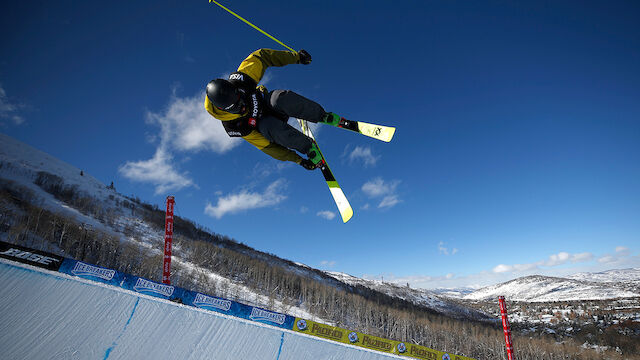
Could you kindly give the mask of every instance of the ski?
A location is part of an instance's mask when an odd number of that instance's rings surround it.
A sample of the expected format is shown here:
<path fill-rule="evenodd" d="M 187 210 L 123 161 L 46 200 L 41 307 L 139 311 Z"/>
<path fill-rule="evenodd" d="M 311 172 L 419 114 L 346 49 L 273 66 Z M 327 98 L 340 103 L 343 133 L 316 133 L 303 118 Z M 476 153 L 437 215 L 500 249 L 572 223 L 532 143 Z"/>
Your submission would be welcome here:
<path fill-rule="evenodd" d="M 389 142 L 391 141 L 394 135 L 396 128 L 392 127 L 374 124 L 364 122 L 356 121 L 349 120 L 342 118 L 337 126 L 337 127 L 341 128 L 362 134 L 366 136 L 374 138 L 382 141 Z"/>
<path fill-rule="evenodd" d="M 353 210 L 347 199 L 335 178 L 326 161 L 324 155 L 320 154 L 322 158 L 320 169 L 324 177 L 333 198 L 337 206 L 343 221 L 345 223 L 350 220 L 353 215 Z M 298 119 L 302 132 L 309 137 L 315 142 L 315 139 L 306 121 L 301 119 Z"/>

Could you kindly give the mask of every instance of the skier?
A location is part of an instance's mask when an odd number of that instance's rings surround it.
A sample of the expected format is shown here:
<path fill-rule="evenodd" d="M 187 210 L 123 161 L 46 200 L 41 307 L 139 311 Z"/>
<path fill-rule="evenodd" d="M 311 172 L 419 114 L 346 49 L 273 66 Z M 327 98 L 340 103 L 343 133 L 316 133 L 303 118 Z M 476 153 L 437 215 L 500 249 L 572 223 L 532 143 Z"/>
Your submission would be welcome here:
<path fill-rule="evenodd" d="M 206 86 L 205 108 L 214 117 L 222 121 L 223 126 L 229 137 L 241 137 L 267 154 L 281 161 L 292 161 L 309 170 L 314 170 L 322 164 L 323 158 L 315 142 L 311 139 L 287 123 L 289 116 L 317 123 L 325 123 L 337 127 L 342 117 L 330 112 L 327 112 L 317 103 L 289 90 L 277 90 L 269 91 L 262 85 L 257 86 L 269 66 L 282 66 L 290 64 L 311 64 L 312 56 L 306 50 L 294 51 L 284 51 L 268 49 L 260 49 L 250 54 L 227 79 L 212 79 Z M 307 156 L 306 160 L 294 151 L 296 151 Z"/>

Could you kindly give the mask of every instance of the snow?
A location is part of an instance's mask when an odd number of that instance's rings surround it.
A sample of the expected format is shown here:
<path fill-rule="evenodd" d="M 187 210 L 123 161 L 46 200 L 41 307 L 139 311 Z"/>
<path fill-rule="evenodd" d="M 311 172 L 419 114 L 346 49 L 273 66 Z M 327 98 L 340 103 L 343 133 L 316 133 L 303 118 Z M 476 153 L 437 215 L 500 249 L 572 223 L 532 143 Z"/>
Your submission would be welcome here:
<path fill-rule="evenodd" d="M 0 302 L 0 346 L 4 358 L 67 359 L 225 359 L 288 360 L 313 358 L 366 360 L 400 358 L 395 356 L 322 339 L 286 330 L 181 305 L 114 287 L 0 259 L 0 282 L 3 286 Z"/>
<path fill-rule="evenodd" d="M 79 222 L 112 234 L 114 230 L 107 227 L 92 217 L 84 214 L 57 199 L 34 183 L 40 171 L 45 172 L 61 177 L 67 186 L 77 186 L 77 192 L 99 200 L 105 210 L 112 208 L 120 213 L 121 209 L 115 207 L 114 200 L 109 200 L 110 196 L 123 202 L 127 199 L 115 191 L 110 189 L 89 174 L 79 169 L 56 158 L 8 136 L 0 132 L 0 178 L 13 181 L 29 189 L 38 197 L 42 207 L 48 210 L 65 214 L 74 218 Z"/>
<path fill-rule="evenodd" d="M 640 268 L 631 268 L 629 269 L 610 270 L 596 273 L 580 273 L 569 276 L 568 278 L 571 279 L 583 281 L 600 282 L 627 282 L 634 283 L 640 285 Z"/>
<path fill-rule="evenodd" d="M 471 300 L 495 300 L 499 296 L 503 296 L 512 301 L 524 301 L 537 302 L 583 300 L 598 300 L 640 297 L 640 294 L 625 289 L 624 285 L 619 285 L 609 282 L 605 283 L 584 281 L 535 275 L 519 278 L 511 281 L 480 289 L 468 295 L 464 296 L 464 299 Z"/>
<path fill-rule="evenodd" d="M 452 317 L 465 317 L 469 318 L 474 317 L 480 319 L 486 318 L 486 315 L 472 310 L 457 303 L 453 300 L 443 295 L 439 295 L 432 291 L 421 289 L 417 289 L 386 282 L 379 280 L 370 280 L 362 279 L 345 273 L 325 271 L 325 273 L 344 283 L 354 286 L 359 285 L 369 288 L 396 298 L 402 299 L 418 305 L 424 306 Z"/>

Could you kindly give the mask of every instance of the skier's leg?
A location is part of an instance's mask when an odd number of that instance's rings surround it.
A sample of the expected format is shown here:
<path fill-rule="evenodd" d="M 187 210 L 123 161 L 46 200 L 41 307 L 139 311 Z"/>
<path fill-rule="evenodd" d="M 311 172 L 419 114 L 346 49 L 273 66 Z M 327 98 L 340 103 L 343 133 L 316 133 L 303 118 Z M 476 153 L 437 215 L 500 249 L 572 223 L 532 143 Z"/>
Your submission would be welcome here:
<path fill-rule="evenodd" d="M 312 147 L 313 141 L 308 137 L 287 123 L 273 116 L 264 116 L 258 123 L 258 131 L 270 141 L 290 149 L 293 149 L 303 154 L 307 154 Z"/>
<path fill-rule="evenodd" d="M 314 123 L 321 122 L 326 113 L 322 106 L 317 103 L 302 96 L 292 91 L 286 90 L 275 90 L 269 93 L 269 100 L 270 104 L 274 109 L 291 117 L 293 117 L 306 120 Z"/>

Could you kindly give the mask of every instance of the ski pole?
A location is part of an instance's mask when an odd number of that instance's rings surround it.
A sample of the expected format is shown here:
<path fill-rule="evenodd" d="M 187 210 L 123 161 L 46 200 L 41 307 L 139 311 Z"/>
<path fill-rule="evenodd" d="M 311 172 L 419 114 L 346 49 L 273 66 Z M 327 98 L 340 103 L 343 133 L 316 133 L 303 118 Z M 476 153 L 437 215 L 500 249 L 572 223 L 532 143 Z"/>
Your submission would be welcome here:
<path fill-rule="evenodd" d="M 288 49 L 295 52 L 292 48 L 286 45 L 279 40 L 272 36 L 253 24 L 237 14 L 214 0 L 209 0 L 210 4 L 212 2 L 216 4 L 228 12 L 252 27 L 260 32 L 278 43 Z"/>

